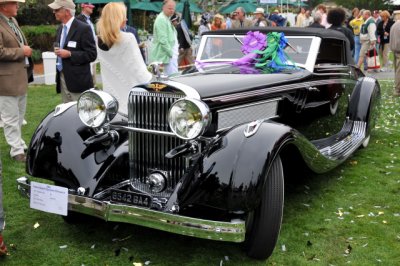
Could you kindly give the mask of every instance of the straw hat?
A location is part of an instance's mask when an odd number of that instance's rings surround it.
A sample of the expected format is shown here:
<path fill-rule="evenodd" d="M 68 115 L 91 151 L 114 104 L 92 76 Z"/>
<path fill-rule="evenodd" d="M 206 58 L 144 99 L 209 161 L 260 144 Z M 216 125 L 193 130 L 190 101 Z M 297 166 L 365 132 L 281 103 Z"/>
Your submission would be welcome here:
<path fill-rule="evenodd" d="M 66 8 L 71 9 L 75 9 L 75 5 L 73 1 L 71 0 L 55 0 L 54 2 L 48 5 L 51 8 L 57 10 L 55 9 Z"/>
<path fill-rule="evenodd" d="M 256 14 L 264 14 L 265 13 L 263 8 L 256 8 L 255 12 L 253 13 Z"/>

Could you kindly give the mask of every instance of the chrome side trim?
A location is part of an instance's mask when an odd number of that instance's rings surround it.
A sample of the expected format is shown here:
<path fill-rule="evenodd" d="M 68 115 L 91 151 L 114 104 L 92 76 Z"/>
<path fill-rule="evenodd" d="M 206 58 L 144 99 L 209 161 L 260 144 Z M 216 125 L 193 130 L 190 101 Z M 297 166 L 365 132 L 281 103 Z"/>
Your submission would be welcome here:
<path fill-rule="evenodd" d="M 340 159 L 348 156 L 361 145 L 365 138 L 366 126 L 367 126 L 366 122 L 360 121 L 354 121 L 351 126 L 353 128 L 349 130 L 350 134 L 338 142 L 330 146 L 325 147 L 320 150 L 321 154 L 331 159 Z"/>
<path fill-rule="evenodd" d="M 235 101 L 239 99 L 243 99 L 251 97 L 264 96 L 271 93 L 291 91 L 296 89 L 314 87 L 323 85 L 334 84 L 348 83 L 350 81 L 347 79 L 328 79 L 324 80 L 311 81 L 299 83 L 284 85 L 269 87 L 263 89 L 237 93 L 221 96 L 212 97 L 208 98 L 204 98 L 203 101 L 208 102 L 208 101 L 217 102 L 224 102 Z M 355 84 L 357 82 L 354 80 L 351 81 Z"/>
<path fill-rule="evenodd" d="M 55 109 L 53 116 L 54 117 L 61 115 L 63 113 L 74 105 L 78 104 L 77 103 L 76 101 L 72 101 L 74 102 L 63 103 L 56 106 Z"/>
<path fill-rule="evenodd" d="M 324 173 L 334 168 L 346 160 L 357 148 L 361 146 L 365 138 L 366 123 L 362 121 L 346 121 L 341 131 L 347 133 L 342 138 L 343 142 L 336 140 L 334 144 L 325 146 L 322 148 L 318 148 L 303 135 L 295 129 L 291 130 L 292 138 L 287 142 L 293 144 L 297 147 L 303 158 L 307 166 L 313 171 L 317 173 Z"/>
<path fill-rule="evenodd" d="M 189 236 L 206 239 L 231 242 L 243 242 L 245 239 L 245 221 L 241 220 L 233 220 L 230 222 L 224 222 L 194 218 L 142 208 L 120 204 L 112 203 L 108 201 L 102 201 L 87 197 L 69 194 L 68 199 L 68 210 L 81 213 L 102 219 L 108 221 L 122 222 L 139 225 L 168 232 Z M 25 176 L 17 179 L 18 189 L 23 196 L 30 197 L 30 188 L 29 181 Z"/>
<path fill-rule="evenodd" d="M 222 109 L 217 111 L 218 122 L 217 129 L 218 131 L 224 129 L 229 128 L 236 125 L 244 123 L 263 119 L 270 118 L 276 115 L 277 113 L 278 102 L 280 98 L 273 99 L 241 105 L 230 108 Z"/>

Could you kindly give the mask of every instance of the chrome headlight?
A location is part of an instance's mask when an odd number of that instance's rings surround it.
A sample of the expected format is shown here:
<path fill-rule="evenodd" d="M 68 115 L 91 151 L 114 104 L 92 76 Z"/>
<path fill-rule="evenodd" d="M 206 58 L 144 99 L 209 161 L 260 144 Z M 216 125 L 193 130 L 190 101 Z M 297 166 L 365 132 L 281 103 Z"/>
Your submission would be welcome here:
<path fill-rule="evenodd" d="M 95 89 L 91 89 L 82 93 L 79 98 L 77 104 L 78 113 L 81 120 L 84 124 L 90 127 L 96 128 L 101 126 L 105 123 L 110 121 L 114 118 L 118 111 L 118 101 L 111 95 L 105 92 L 96 90 Z"/>
<path fill-rule="evenodd" d="M 208 107 L 204 102 L 194 99 L 185 98 L 177 101 L 172 105 L 169 111 L 169 125 L 172 131 L 180 138 L 187 140 L 196 138 L 204 133 L 207 129 L 211 122 L 211 115 L 210 111 Z"/>

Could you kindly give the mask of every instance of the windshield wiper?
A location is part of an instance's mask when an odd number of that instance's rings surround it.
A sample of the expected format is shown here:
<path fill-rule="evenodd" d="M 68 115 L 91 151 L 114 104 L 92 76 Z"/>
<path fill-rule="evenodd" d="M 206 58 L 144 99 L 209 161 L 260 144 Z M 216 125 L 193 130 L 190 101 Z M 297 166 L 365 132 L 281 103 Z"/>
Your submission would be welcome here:
<path fill-rule="evenodd" d="M 237 42 L 238 41 L 242 46 L 243 44 L 243 43 L 234 33 L 233 36 Z"/>

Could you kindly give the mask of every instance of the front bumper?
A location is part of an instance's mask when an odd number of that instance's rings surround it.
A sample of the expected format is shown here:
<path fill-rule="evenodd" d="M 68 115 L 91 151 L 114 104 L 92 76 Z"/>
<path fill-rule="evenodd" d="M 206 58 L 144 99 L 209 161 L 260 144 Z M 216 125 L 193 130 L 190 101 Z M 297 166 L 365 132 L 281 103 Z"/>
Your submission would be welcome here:
<path fill-rule="evenodd" d="M 68 207 L 69 211 L 73 211 L 102 219 L 106 221 L 122 222 L 139 225 L 173 233 L 207 239 L 232 242 L 243 242 L 245 239 L 245 222 L 242 220 L 233 220 L 230 222 L 225 222 L 206 220 L 146 209 L 124 204 L 115 204 L 108 201 L 102 201 L 79 195 L 68 194 Z M 18 189 L 23 196 L 30 198 L 30 187 L 29 180 L 25 177 L 21 177 L 17 179 Z"/>

